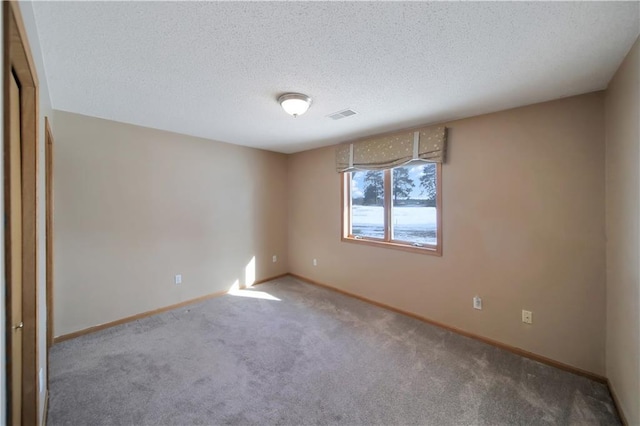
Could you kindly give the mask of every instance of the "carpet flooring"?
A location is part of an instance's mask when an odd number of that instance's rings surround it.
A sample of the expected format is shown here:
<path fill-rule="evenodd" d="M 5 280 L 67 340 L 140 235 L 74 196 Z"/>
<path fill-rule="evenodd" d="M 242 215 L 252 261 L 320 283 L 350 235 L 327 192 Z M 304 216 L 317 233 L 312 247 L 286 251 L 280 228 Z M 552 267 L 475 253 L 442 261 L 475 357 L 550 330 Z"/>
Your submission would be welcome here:
<path fill-rule="evenodd" d="M 187 425 L 244 424 L 449 425 L 621 424 L 606 386 L 453 333 L 286 276 L 232 295 L 219 297 L 56 344 L 51 351 L 48 425 Z"/>

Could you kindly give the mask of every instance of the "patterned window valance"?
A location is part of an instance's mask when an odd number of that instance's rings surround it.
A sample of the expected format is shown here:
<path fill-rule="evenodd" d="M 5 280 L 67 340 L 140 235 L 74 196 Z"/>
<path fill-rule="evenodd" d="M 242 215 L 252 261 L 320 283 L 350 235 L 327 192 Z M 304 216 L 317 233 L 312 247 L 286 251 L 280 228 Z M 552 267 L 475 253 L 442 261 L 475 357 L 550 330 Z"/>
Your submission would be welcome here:
<path fill-rule="evenodd" d="M 336 168 L 338 172 L 345 172 L 355 170 L 383 170 L 415 162 L 428 162 L 443 163 L 445 159 L 446 141 L 446 126 L 434 126 L 412 131 L 407 131 L 383 136 L 375 137 L 349 144 L 338 145 L 336 152 Z"/>

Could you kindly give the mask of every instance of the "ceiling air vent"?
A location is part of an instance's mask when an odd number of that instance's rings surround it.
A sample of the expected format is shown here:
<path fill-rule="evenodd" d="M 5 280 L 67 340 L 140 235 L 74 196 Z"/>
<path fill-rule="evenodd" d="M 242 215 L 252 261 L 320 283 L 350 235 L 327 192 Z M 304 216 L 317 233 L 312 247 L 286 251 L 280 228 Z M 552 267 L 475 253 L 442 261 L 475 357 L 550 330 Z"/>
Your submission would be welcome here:
<path fill-rule="evenodd" d="M 350 109 L 346 109 L 346 110 L 341 111 L 328 115 L 328 117 L 334 120 L 337 120 L 351 116 L 356 114 L 356 112 Z"/>

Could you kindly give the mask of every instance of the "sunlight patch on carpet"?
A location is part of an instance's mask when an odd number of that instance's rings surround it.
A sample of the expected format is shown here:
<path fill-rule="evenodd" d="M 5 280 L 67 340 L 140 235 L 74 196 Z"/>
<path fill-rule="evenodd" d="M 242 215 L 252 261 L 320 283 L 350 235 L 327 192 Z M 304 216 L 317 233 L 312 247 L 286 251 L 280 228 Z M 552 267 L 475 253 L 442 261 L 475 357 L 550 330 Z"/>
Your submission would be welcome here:
<path fill-rule="evenodd" d="M 228 292 L 229 295 L 236 296 L 261 299 L 276 301 L 281 301 L 281 299 L 277 298 L 270 294 L 265 292 L 252 290 L 240 289 L 233 289 Z"/>

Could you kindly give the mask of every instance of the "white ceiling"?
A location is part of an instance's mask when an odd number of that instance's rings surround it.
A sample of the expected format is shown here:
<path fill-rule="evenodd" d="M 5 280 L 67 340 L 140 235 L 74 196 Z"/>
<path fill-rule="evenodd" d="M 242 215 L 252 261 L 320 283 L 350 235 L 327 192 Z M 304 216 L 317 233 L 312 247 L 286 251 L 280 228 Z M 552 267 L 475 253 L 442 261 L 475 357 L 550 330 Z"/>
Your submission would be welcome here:
<path fill-rule="evenodd" d="M 257 2 L 253 3 L 233 2 L 41 2 L 33 4 L 53 108 L 62 110 L 248 146 L 289 153 L 336 143 L 361 136 L 474 115 L 604 89 L 640 32 L 640 2 L 539 2 L 455 3 L 433 2 Z M 302 92 L 314 98 L 308 114 L 293 120 L 275 102 L 279 94 L 290 91 Z M 336 121 L 325 116 L 348 107 L 359 114 Z"/>

